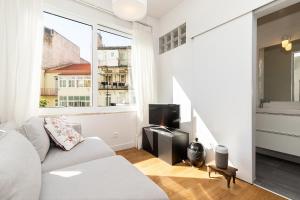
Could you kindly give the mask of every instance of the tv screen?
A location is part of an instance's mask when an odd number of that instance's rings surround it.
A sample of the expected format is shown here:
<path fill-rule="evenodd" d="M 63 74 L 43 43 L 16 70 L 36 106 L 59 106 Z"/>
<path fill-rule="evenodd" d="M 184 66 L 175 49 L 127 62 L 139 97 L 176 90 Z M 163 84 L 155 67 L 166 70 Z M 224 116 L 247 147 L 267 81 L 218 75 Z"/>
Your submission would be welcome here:
<path fill-rule="evenodd" d="M 170 128 L 176 129 L 180 128 L 180 106 L 175 104 L 149 104 L 149 124 L 154 125 L 162 126 Z"/>

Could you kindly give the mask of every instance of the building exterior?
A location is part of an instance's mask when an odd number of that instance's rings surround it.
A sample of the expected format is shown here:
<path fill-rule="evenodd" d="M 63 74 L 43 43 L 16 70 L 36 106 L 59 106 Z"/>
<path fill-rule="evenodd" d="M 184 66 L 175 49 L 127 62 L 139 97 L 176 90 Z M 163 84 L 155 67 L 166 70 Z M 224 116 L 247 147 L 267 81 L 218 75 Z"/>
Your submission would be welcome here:
<path fill-rule="evenodd" d="M 44 38 L 43 55 L 41 87 L 41 101 L 45 102 L 44 107 L 89 107 L 91 104 L 91 64 L 80 57 L 80 48 L 76 45 L 52 29 L 44 28 Z"/>
<path fill-rule="evenodd" d="M 91 64 L 80 57 L 80 48 L 57 32 L 51 29 L 45 28 L 44 37 L 41 88 L 41 101 L 40 106 L 45 107 L 88 107 L 92 105 L 92 75 Z M 101 34 L 98 34 L 98 45 L 97 49 L 98 57 L 98 73 L 97 77 L 98 83 L 97 106 L 107 106 L 126 105 L 134 102 L 132 92 L 130 75 L 131 73 L 131 46 L 121 47 L 103 47 L 102 38 Z"/>
<path fill-rule="evenodd" d="M 98 87 L 99 91 L 98 100 L 98 105 L 103 106 L 126 105 L 134 102 L 131 92 L 132 92 L 130 74 L 131 76 L 131 64 L 130 60 L 131 54 L 131 47 L 99 47 L 98 50 Z"/>
<path fill-rule="evenodd" d="M 45 27 L 44 29 L 43 48 L 42 67 L 43 69 L 66 65 L 69 64 L 77 63 L 81 63 L 80 50 L 80 48 L 75 44 L 54 30 Z"/>
<path fill-rule="evenodd" d="M 48 88 L 41 88 L 42 98 L 47 100 L 48 102 L 47 106 L 50 107 L 89 107 L 91 104 L 91 68 L 89 63 L 84 63 L 80 64 L 74 64 L 52 68 L 46 69 L 44 72 L 44 83 Z"/>

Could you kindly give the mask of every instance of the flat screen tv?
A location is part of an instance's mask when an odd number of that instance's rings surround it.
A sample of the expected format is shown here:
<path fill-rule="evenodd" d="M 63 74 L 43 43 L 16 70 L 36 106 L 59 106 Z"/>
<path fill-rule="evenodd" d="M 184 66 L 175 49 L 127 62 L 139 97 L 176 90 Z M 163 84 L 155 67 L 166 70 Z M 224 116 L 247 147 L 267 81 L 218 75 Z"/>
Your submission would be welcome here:
<path fill-rule="evenodd" d="M 179 129 L 180 127 L 180 105 L 172 104 L 149 104 L 149 124 L 154 125 L 161 126 L 172 129 Z"/>

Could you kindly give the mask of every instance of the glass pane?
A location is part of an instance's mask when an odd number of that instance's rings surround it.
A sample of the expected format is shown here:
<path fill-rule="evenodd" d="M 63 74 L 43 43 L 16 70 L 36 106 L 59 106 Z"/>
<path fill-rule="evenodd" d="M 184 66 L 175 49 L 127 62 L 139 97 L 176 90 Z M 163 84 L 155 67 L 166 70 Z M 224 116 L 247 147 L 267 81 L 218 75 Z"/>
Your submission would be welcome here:
<path fill-rule="evenodd" d="M 128 38 L 104 31 L 98 30 L 97 33 L 98 38 L 97 39 L 98 73 L 98 83 L 97 106 L 109 106 L 128 105 L 134 103 L 134 99 L 132 86 L 131 79 L 131 46 L 132 40 Z M 123 97 L 119 96 L 121 91 L 122 96 Z"/>
<path fill-rule="evenodd" d="M 71 106 L 69 107 L 80 106 L 69 101 L 73 101 L 73 96 L 91 96 L 91 80 L 92 44 L 92 26 L 54 15 L 48 13 L 44 13 L 44 35 L 43 48 L 42 71 L 40 107 L 55 107 L 60 106 L 64 107 Z M 61 98 L 63 96 L 66 98 Z"/>

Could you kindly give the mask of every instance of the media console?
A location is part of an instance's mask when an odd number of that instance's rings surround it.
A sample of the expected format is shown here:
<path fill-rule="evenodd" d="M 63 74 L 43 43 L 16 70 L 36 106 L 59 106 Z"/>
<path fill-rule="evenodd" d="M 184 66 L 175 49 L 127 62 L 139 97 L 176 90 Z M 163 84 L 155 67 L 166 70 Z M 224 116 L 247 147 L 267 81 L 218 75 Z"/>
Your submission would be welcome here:
<path fill-rule="evenodd" d="M 143 129 L 142 144 L 142 148 L 146 151 L 172 165 L 182 161 L 182 160 L 186 159 L 187 155 L 187 148 L 189 144 L 189 134 L 180 130 L 173 130 L 175 131 L 168 130 L 155 126 L 150 126 L 148 127 L 144 127 Z"/>

